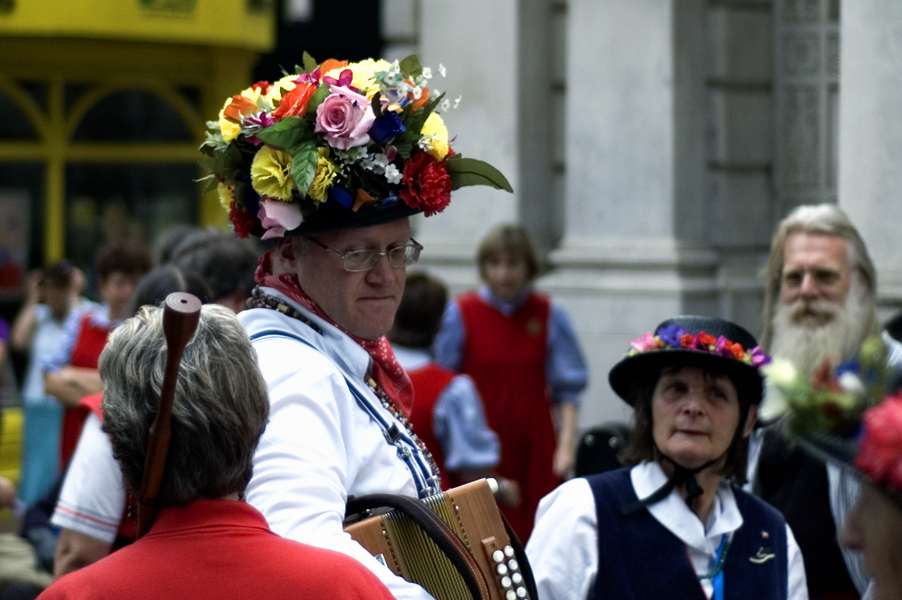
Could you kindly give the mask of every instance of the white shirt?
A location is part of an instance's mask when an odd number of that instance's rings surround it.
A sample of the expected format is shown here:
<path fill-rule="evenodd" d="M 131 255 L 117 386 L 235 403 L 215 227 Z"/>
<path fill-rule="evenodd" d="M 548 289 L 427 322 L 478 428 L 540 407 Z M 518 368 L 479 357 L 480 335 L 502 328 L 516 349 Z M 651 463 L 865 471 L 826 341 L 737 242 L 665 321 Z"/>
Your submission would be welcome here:
<path fill-rule="evenodd" d="M 323 353 L 298 340 L 276 335 L 260 337 L 253 342 L 270 396 L 270 420 L 255 453 L 253 476 L 246 492 L 246 500 L 263 513 L 274 533 L 305 543 L 342 552 L 355 558 L 372 570 L 398 599 L 431 599 L 421 587 L 398 578 L 345 533 L 342 525 L 348 496 L 375 493 L 393 493 L 416 497 L 417 489 L 410 469 L 399 457 L 395 447 L 388 444 L 378 424 L 359 407 L 349 388 L 341 369 L 362 381 L 370 366 L 370 358 L 366 351 L 340 331 L 289 300 L 282 298 L 322 329 L 324 336 L 317 336 Z M 311 336 L 309 325 L 270 309 L 253 309 L 239 313 L 239 319 L 253 338 L 265 331 L 281 330 L 304 336 Z M 387 410 L 379 406 L 383 418 L 395 420 Z M 270 295 L 280 295 L 274 290 L 263 288 Z"/>
<path fill-rule="evenodd" d="M 594 497 L 587 479 L 577 478 L 564 483 L 541 501 L 537 511 L 535 528 L 525 548 L 536 579 L 539 596 L 544 600 L 585 600 L 594 588 L 598 564 L 598 529 Z M 743 524 L 731 486 L 723 482 L 718 489 L 707 525 L 703 524 L 674 489 L 667 498 L 647 508 L 654 518 L 683 542 L 696 573 L 703 574 L 710 572 L 714 567 L 717 548 L 724 534 L 730 535 Z M 795 539 L 787 525 L 787 542 L 788 600 L 808 600 L 803 560 Z M 657 463 L 643 463 L 630 470 L 630 479 L 637 497 L 644 498 L 661 487 L 668 478 Z M 713 594 L 712 582 L 706 579 L 700 583 L 709 599 Z"/>
<path fill-rule="evenodd" d="M 125 506 L 126 496 L 121 470 L 113 457 L 112 447 L 108 437 L 102 430 L 99 418 L 92 411 L 85 421 L 79 441 L 70 463 L 51 523 L 62 528 L 69 529 L 108 543 L 114 543 Z"/>

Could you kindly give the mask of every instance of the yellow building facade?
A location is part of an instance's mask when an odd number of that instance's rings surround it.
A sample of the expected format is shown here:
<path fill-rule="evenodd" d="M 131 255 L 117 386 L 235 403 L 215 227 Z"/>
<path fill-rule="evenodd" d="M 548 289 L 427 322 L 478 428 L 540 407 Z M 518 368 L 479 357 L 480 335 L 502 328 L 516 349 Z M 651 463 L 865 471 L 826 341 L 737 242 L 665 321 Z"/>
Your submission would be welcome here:
<path fill-rule="evenodd" d="M 29 222 L 21 237 L 42 240 L 30 248 L 41 253 L 42 262 L 68 257 L 82 263 L 103 238 L 140 235 L 147 241 L 171 223 L 224 224 L 215 197 L 201 199 L 196 166 L 207 120 L 215 118 L 225 98 L 248 85 L 253 66 L 260 54 L 270 49 L 274 41 L 273 0 L 0 0 L 0 220 L 4 202 L 13 205 L 12 214 Z"/>
<path fill-rule="evenodd" d="M 199 144 L 204 140 L 205 121 L 216 118 L 225 98 L 250 85 L 252 69 L 261 54 L 273 48 L 275 32 L 274 0 L 0 0 L 0 299 L 14 302 L 21 297 L 27 268 L 66 257 L 84 267 L 90 265 L 97 247 L 114 238 L 138 238 L 149 243 L 166 227 L 177 224 L 226 226 L 227 221 L 214 193 L 202 196 Z M 21 415 L 18 408 L 6 408 L 0 444 L 0 475 L 17 479 Z"/>

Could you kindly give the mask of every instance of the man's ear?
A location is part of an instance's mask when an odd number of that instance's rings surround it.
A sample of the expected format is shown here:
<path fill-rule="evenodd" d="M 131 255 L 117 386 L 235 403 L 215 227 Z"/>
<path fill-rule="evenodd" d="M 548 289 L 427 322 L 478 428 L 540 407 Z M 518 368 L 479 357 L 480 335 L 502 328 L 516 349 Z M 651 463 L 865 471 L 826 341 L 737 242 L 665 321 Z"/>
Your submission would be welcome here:
<path fill-rule="evenodd" d="M 281 238 L 273 251 L 273 274 L 293 273 L 296 272 L 297 260 L 301 257 L 302 251 L 302 239 L 298 237 L 292 237 L 288 238 Z"/>
<path fill-rule="evenodd" d="M 757 421 L 758 415 L 758 405 L 751 405 L 749 409 L 743 429 L 743 438 L 747 438 L 752 432 Z"/>

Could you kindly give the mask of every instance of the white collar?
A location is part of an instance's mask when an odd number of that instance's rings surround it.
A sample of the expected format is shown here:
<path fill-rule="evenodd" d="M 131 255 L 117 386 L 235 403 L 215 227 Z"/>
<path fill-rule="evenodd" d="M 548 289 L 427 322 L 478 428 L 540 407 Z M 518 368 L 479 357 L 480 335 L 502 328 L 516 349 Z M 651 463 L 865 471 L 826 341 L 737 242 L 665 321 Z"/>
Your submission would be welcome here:
<path fill-rule="evenodd" d="M 310 311 L 274 288 L 261 286 L 260 289 L 265 293 L 278 298 L 296 310 L 309 321 L 320 329 L 321 333 L 315 332 L 308 324 L 277 311 L 266 309 L 262 312 L 242 311 L 239 315 L 249 333 L 254 333 L 257 327 L 266 327 L 268 320 L 274 317 L 284 328 L 301 336 L 313 347 L 332 360 L 344 371 L 360 381 L 365 381 L 372 360 L 369 354 L 355 341 L 335 326 Z"/>
<path fill-rule="evenodd" d="M 708 519 L 707 528 L 687 505 L 676 489 L 661 501 L 648 507 L 650 514 L 660 523 L 688 546 L 710 554 L 714 554 L 723 534 L 735 532 L 743 523 L 731 485 L 722 479 L 716 492 L 713 505 Z M 631 468 L 630 477 L 634 491 L 639 499 L 649 496 L 663 485 L 668 479 L 658 462 L 645 462 Z"/>

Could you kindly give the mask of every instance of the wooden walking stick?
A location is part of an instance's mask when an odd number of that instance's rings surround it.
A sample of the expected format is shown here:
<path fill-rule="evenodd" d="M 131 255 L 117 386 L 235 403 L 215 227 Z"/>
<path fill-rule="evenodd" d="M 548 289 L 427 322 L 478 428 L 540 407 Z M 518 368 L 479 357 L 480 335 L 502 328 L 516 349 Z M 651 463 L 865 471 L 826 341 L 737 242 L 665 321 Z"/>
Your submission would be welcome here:
<path fill-rule="evenodd" d="M 201 307 L 201 301 L 189 293 L 175 292 L 167 296 L 164 302 L 163 328 L 167 346 L 167 357 L 158 410 L 149 432 L 142 483 L 138 501 L 137 518 L 137 538 L 141 538 L 150 528 L 156 516 L 156 507 L 155 503 L 165 469 L 171 436 L 171 413 L 182 354 L 198 325 Z"/>

